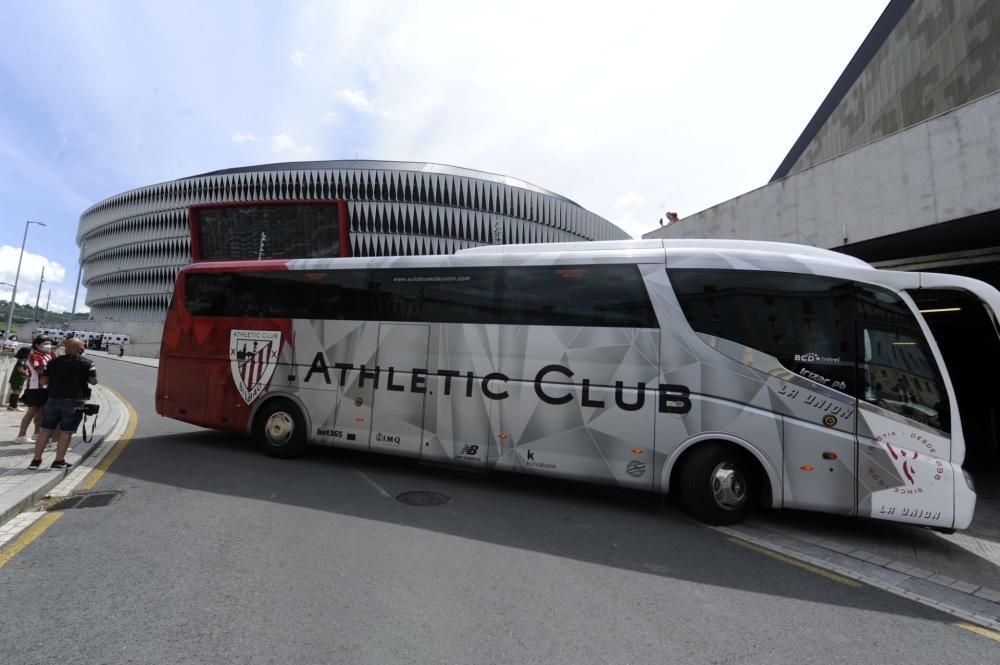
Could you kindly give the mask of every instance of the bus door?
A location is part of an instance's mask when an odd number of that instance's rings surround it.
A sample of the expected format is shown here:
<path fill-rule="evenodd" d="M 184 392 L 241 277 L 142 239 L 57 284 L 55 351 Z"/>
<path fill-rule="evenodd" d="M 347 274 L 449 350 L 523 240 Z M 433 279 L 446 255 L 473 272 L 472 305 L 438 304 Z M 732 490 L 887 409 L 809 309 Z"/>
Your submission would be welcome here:
<path fill-rule="evenodd" d="M 857 510 L 856 480 L 858 468 L 857 426 L 858 418 L 857 355 L 855 337 L 856 298 L 853 283 L 847 280 L 810 275 L 771 275 L 764 276 L 775 295 L 763 297 L 780 300 L 784 340 L 778 350 L 781 365 L 793 372 L 776 387 L 783 415 L 783 502 L 785 506 L 853 516 Z"/>
<path fill-rule="evenodd" d="M 381 322 L 379 326 L 376 369 L 365 379 L 369 389 L 374 388 L 370 450 L 408 456 L 420 456 L 423 438 L 424 392 L 421 388 L 425 381 L 428 356 L 429 324 Z"/>
<path fill-rule="evenodd" d="M 781 383 L 777 390 L 791 414 L 786 413 L 783 420 L 784 484 L 784 504 L 792 507 L 846 515 L 855 515 L 857 507 L 855 480 L 857 473 L 857 399 L 836 390 L 824 389 L 797 379 Z M 825 368 L 814 367 L 808 371 L 817 373 Z"/>
<path fill-rule="evenodd" d="M 858 284 L 858 306 L 859 408 L 858 435 L 860 443 L 858 485 L 859 515 L 950 528 L 954 518 L 954 484 L 963 480 L 956 477 L 957 467 L 952 464 L 950 402 L 946 385 L 921 326 L 905 301 L 897 293 L 877 287 Z"/>
<path fill-rule="evenodd" d="M 326 335 L 324 346 L 331 362 L 330 375 L 337 388 L 333 427 L 329 429 L 336 447 L 368 450 L 371 431 L 377 367 L 377 338 L 378 324 L 373 322 L 354 322 L 326 321 L 325 325 Z"/>

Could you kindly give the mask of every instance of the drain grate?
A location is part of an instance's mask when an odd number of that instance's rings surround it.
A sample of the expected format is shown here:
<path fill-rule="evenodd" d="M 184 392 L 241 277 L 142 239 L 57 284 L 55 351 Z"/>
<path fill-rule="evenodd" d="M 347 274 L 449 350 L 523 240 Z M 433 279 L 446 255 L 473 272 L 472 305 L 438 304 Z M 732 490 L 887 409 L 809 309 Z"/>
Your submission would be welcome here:
<path fill-rule="evenodd" d="M 438 506 L 443 505 L 450 501 L 450 497 L 440 493 L 429 491 L 410 491 L 399 494 L 396 498 L 398 501 L 406 505 L 422 507 L 429 506 Z"/>
<path fill-rule="evenodd" d="M 80 508 L 88 508 L 105 507 L 115 501 L 121 496 L 122 491 L 109 491 L 82 493 L 76 494 L 61 500 L 48 508 L 49 511 L 64 510 Z"/>

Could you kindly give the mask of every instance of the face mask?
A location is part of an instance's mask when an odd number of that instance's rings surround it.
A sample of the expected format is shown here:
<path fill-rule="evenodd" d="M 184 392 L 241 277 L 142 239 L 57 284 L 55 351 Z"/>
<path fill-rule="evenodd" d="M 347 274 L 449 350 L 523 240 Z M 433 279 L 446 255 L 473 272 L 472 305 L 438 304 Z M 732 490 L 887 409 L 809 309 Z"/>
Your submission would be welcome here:
<path fill-rule="evenodd" d="M 43 352 L 47 352 L 45 353 L 51 352 L 52 348 L 52 344 L 43 344 L 41 348 L 42 348 Z"/>

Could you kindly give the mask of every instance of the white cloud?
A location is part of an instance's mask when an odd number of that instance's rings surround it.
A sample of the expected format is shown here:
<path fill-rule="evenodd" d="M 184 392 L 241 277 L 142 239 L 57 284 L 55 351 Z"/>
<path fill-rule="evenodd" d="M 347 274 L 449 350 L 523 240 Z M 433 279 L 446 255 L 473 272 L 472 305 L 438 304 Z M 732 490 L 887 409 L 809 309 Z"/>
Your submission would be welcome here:
<path fill-rule="evenodd" d="M 613 207 L 616 209 L 635 207 L 641 207 L 645 202 L 645 198 L 641 195 L 631 190 L 618 197 L 615 202 Z"/>
<path fill-rule="evenodd" d="M 253 133 L 243 133 L 238 131 L 231 135 L 231 140 L 236 143 L 240 144 L 248 141 L 255 142 L 258 140 Z"/>
<path fill-rule="evenodd" d="M 566 13 L 565 3 L 516 0 L 501 4 L 448 2 L 391 4 L 370 0 L 346 0 L 335 7 L 314 5 L 295 13 L 292 32 L 299 43 L 310 43 L 310 60 L 325 71 L 343 73 L 330 86 L 337 101 L 356 112 L 328 134 L 308 140 L 383 159 L 411 159 L 453 164 L 514 176 L 565 195 L 637 236 L 657 228 L 666 209 L 688 215 L 764 184 L 864 38 L 883 7 L 863 0 L 846 0 L 835 16 L 823 16 L 829 29 L 818 33 L 800 29 L 815 22 L 818 9 L 809 3 L 653 3 L 625 0 L 610 11 L 601 3 L 584 1 Z M 775 60 L 789 65 L 775 70 Z"/>
<path fill-rule="evenodd" d="M 295 149 L 295 142 L 292 138 L 285 134 L 272 136 L 272 150 L 279 153 L 289 151 Z"/>
<path fill-rule="evenodd" d="M 293 65 L 297 67 L 303 67 L 306 56 L 306 53 L 302 51 L 294 51 L 289 58 Z"/>
<path fill-rule="evenodd" d="M 287 134 L 283 133 L 272 137 L 271 144 L 272 151 L 286 157 L 297 159 L 315 158 L 317 151 L 312 145 L 301 144 Z"/>
<path fill-rule="evenodd" d="M 326 113 L 322 116 L 322 122 L 325 124 L 331 124 L 337 121 L 338 117 L 336 113 L 331 111 Z"/>
<path fill-rule="evenodd" d="M 57 284 L 62 282 L 66 275 L 66 268 L 42 255 L 25 250 L 21 266 L 16 299 L 19 304 L 35 304 L 43 268 L 45 281 L 42 285 L 40 305 L 44 305 L 47 290 Z M 14 283 L 21 248 L 2 244 L 0 248 L 0 281 Z M 0 298 L 9 301 L 11 290 L 10 286 L 0 284 Z"/>
<path fill-rule="evenodd" d="M 607 219 L 627 233 L 633 238 L 640 238 L 643 233 L 647 232 L 655 226 L 655 220 L 652 225 L 645 217 L 638 217 L 632 211 L 628 211 L 623 214 L 608 216 Z"/>
<path fill-rule="evenodd" d="M 355 109 L 364 113 L 374 113 L 374 108 L 372 103 L 368 98 L 367 94 L 361 90 L 352 90 L 346 89 L 339 92 L 339 97 Z"/>

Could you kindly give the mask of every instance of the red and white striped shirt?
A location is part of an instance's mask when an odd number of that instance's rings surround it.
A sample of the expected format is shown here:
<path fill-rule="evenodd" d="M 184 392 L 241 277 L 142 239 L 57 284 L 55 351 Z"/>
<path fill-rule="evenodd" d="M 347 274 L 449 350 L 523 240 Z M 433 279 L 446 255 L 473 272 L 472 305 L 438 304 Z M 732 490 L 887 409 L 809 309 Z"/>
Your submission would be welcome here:
<path fill-rule="evenodd" d="M 28 390 L 37 389 L 41 388 L 39 379 L 45 368 L 52 357 L 51 354 L 37 351 L 33 349 L 28 358 L 28 367 L 30 372 L 27 387 Z"/>

